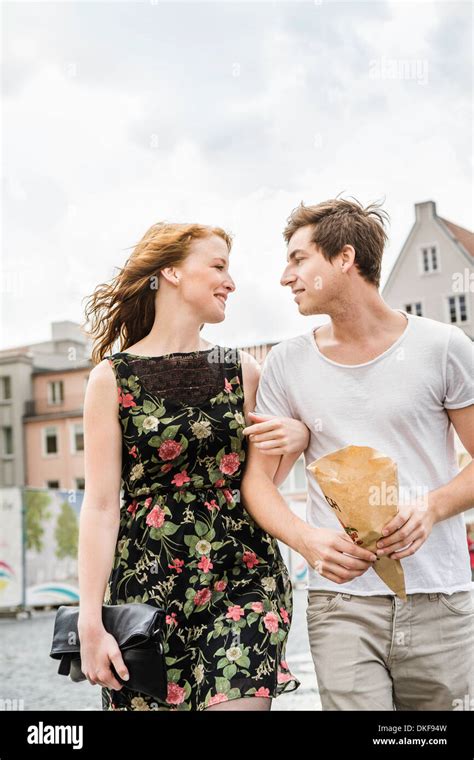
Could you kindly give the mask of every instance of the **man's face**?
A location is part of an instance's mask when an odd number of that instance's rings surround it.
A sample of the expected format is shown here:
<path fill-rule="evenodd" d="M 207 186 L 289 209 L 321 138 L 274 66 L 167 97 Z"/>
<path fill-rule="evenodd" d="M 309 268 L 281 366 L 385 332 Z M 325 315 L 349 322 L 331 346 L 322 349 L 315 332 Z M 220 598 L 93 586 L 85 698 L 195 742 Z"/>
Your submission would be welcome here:
<path fill-rule="evenodd" d="M 288 244 L 287 258 L 288 262 L 280 281 L 283 286 L 289 286 L 295 294 L 295 300 L 302 315 L 321 314 L 329 314 L 328 305 L 342 295 L 341 290 L 345 284 L 344 277 L 341 273 L 339 257 L 334 258 L 331 262 L 325 259 L 319 247 L 311 241 L 314 226 L 308 225 L 298 229 L 292 236 Z"/>

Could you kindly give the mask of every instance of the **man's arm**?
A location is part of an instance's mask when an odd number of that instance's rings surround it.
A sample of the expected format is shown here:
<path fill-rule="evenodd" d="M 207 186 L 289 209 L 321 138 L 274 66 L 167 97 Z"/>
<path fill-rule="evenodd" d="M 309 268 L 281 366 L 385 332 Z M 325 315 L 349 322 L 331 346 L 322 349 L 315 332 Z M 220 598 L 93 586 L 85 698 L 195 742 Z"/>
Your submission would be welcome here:
<path fill-rule="evenodd" d="M 430 492 L 427 497 L 427 503 L 411 505 L 401 508 L 397 514 L 385 527 L 386 537 L 377 544 L 379 556 L 382 553 L 395 559 L 400 559 L 415 553 L 428 537 L 434 524 L 460 513 L 474 506 L 474 461 L 471 461 L 448 483 Z M 474 460 L 474 405 L 457 409 L 445 409 L 464 447 Z M 408 546 L 405 551 L 400 550 Z"/>
<path fill-rule="evenodd" d="M 290 508 L 273 481 L 282 455 L 263 454 L 249 438 L 248 451 L 240 490 L 243 504 L 246 510 L 263 530 L 299 552 L 313 568 L 317 562 L 320 574 L 337 583 L 343 583 L 361 575 L 370 567 L 376 558 L 374 554 L 356 545 L 344 531 L 315 528 L 297 516 Z M 247 363 L 243 372 L 244 394 L 244 410 L 254 408 L 260 373 L 251 363 Z"/>
<path fill-rule="evenodd" d="M 436 521 L 440 521 L 462 512 L 474 506 L 474 461 L 471 461 L 447 484 L 431 492 L 431 505 L 436 515 Z M 463 446 L 474 460 L 474 405 L 463 408 L 446 410 Z"/>

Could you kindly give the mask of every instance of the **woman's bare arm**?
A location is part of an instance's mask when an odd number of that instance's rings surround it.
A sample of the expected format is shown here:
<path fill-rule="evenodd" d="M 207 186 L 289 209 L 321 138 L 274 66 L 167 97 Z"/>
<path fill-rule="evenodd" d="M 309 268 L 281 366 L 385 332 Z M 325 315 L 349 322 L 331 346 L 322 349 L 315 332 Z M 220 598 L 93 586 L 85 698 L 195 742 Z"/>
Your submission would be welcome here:
<path fill-rule="evenodd" d="M 297 453 L 282 455 L 277 470 L 273 478 L 274 484 L 278 487 L 283 484 L 286 479 L 293 468 L 295 462 L 299 459 L 300 453 Z"/>
<path fill-rule="evenodd" d="M 253 443 L 264 442 L 259 449 L 263 453 L 278 462 L 276 470 L 273 475 L 273 482 L 278 487 L 284 482 L 291 471 L 296 461 L 309 444 L 309 430 L 301 421 L 284 417 L 272 417 L 270 422 L 258 425 L 258 419 L 267 419 L 259 415 L 249 419 L 249 413 L 253 413 L 256 402 L 256 392 L 260 380 L 261 372 L 260 366 L 253 356 L 247 352 L 242 351 L 242 370 L 244 389 L 244 413 L 248 426 L 243 433 L 250 436 L 251 430 Z M 262 434 L 265 429 L 273 425 L 273 434 Z M 274 453 L 278 445 L 280 449 L 279 454 Z M 275 427 L 279 423 L 280 431 Z M 278 456 L 278 460 L 273 458 Z"/>
<path fill-rule="evenodd" d="M 281 540 L 303 554 L 302 539 L 308 527 L 307 523 L 294 514 L 277 488 L 275 478 L 283 455 L 263 454 L 261 450 L 257 449 L 254 443 L 249 439 L 247 458 L 241 484 L 241 494 L 244 507 L 260 527 L 271 535 Z M 260 377 L 260 370 L 256 363 L 248 360 L 242 363 L 242 368 L 244 391 L 244 412 L 247 422 L 248 412 L 255 408 L 257 390 Z M 259 462 L 259 467 L 255 467 L 255 462 Z M 257 493 L 259 498 L 254 498 Z"/>
<path fill-rule="evenodd" d="M 104 360 L 91 370 L 86 392 L 84 405 L 85 493 L 80 515 L 78 558 L 79 572 L 80 610 L 80 627 L 101 627 L 101 612 L 106 586 L 112 567 L 118 532 L 120 516 L 121 458 L 122 437 L 118 411 L 116 378 L 108 360 Z"/>

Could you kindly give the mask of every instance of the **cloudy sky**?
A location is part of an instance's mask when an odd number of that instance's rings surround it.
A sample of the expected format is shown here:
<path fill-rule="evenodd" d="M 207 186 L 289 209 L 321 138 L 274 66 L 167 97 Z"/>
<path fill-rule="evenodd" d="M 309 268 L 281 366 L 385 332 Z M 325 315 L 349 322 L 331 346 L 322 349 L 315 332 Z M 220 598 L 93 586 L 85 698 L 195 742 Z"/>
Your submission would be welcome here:
<path fill-rule="evenodd" d="M 203 329 L 203 337 L 229 346 L 279 340 L 311 329 L 318 317 L 300 317 L 290 292 L 278 284 L 287 254 L 281 233 L 289 212 L 302 200 L 311 204 L 344 193 L 367 203 L 383 197 L 392 220 L 384 270 L 384 280 L 414 220 L 414 202 L 434 199 L 439 214 L 466 227 L 472 226 L 471 80 L 471 5 L 467 2 L 274 2 L 152 2 L 19 2 L 2 4 L 4 52 L 3 97 L 3 286 L 1 348 L 49 339 L 51 320 L 83 321 L 84 298 L 101 282 L 110 279 L 147 228 L 156 221 L 196 221 L 224 226 L 235 234 L 230 270 L 238 288 L 229 300 L 226 321 Z"/>

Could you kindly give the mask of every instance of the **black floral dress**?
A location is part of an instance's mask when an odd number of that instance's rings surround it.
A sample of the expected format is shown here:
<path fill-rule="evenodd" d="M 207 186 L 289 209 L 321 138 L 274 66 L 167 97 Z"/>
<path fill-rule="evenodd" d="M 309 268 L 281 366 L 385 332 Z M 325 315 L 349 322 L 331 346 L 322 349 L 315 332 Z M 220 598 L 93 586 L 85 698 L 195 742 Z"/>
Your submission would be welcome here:
<path fill-rule="evenodd" d="M 242 506 L 239 492 L 248 441 L 241 431 L 245 428 L 241 359 L 239 350 L 216 346 L 208 350 L 149 357 L 120 352 L 106 356 L 116 374 L 118 393 L 118 412 L 122 430 L 122 493 L 120 525 L 113 566 L 104 597 L 104 603 L 148 602 L 166 609 L 166 633 L 165 648 L 168 684 L 166 702 L 125 688 L 117 691 L 101 687 L 103 710 L 202 710 L 214 704 L 243 697 L 275 697 L 300 685 L 285 663 L 285 649 L 292 616 L 292 586 L 276 540 L 259 528 Z"/>

